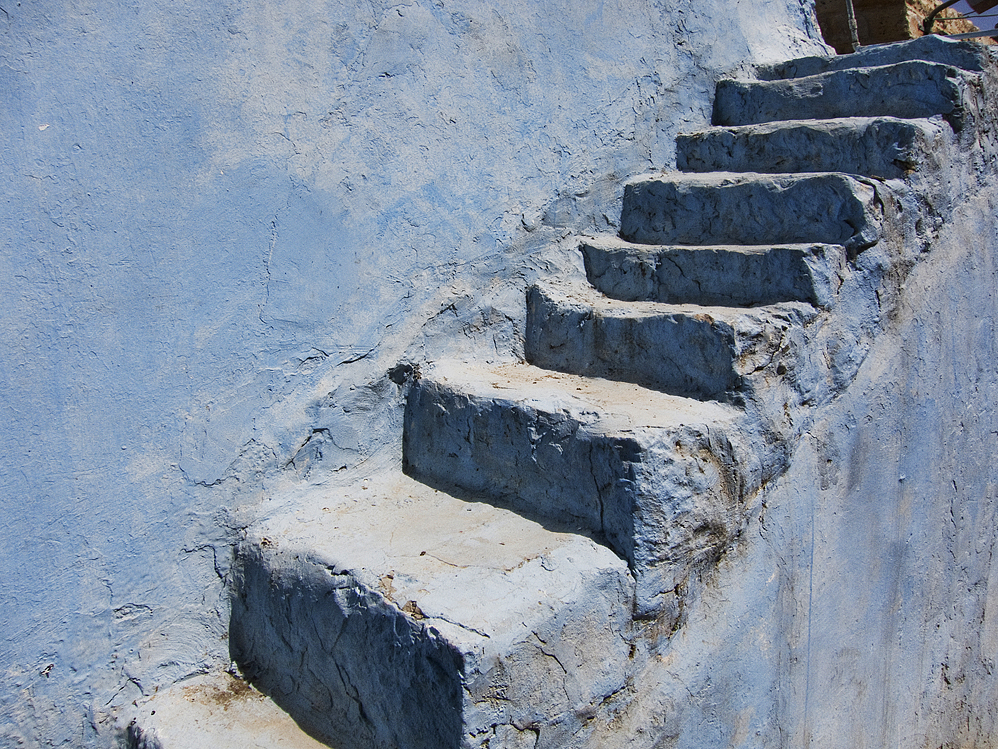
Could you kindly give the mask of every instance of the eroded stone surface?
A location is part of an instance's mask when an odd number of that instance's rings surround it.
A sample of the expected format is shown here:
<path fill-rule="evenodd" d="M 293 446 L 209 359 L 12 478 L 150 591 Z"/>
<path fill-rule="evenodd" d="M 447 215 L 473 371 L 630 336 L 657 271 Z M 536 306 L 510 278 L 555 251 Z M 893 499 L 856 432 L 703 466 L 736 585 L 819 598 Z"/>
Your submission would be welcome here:
<path fill-rule="evenodd" d="M 856 116 L 918 118 L 942 115 L 954 125 L 959 125 L 963 117 L 965 74 L 950 66 L 915 60 L 888 66 L 865 68 L 851 68 L 799 78 L 771 81 L 745 81 L 723 80 L 718 83 L 714 106 L 713 124 L 724 126 L 745 125 L 784 120 L 821 119 Z"/>
<path fill-rule="evenodd" d="M 677 136 L 677 161 L 680 170 L 693 172 L 736 171 L 772 173 L 836 171 L 892 179 L 904 177 L 932 158 L 941 138 L 945 137 L 942 123 L 926 120 L 903 120 L 896 118 L 864 118 L 849 117 L 838 119 L 768 123 L 726 128 L 716 128 Z"/>
<path fill-rule="evenodd" d="M 642 177 L 625 186 L 620 235 L 630 241 L 646 244 L 742 244 L 749 245 L 817 242 L 842 244 L 851 249 L 859 249 L 875 243 L 880 235 L 881 209 L 878 204 L 877 188 L 872 182 L 842 174 L 766 175 L 726 173 Z"/>
<path fill-rule="evenodd" d="M 837 291 L 847 273 L 845 249 L 838 245 L 819 244 L 743 246 L 656 246 L 640 245 L 613 238 L 586 238 L 580 244 L 588 280 L 596 289 L 609 297 L 625 301 L 653 301 L 671 304 L 721 305 L 750 307 L 787 301 L 801 301 L 824 307 L 832 306 Z"/>
<path fill-rule="evenodd" d="M 757 66 L 754 71 L 761 80 L 772 80 L 798 78 L 861 67 L 878 67 L 891 65 L 916 59 L 951 66 L 971 72 L 985 71 L 994 61 L 998 51 L 983 45 L 954 40 L 935 34 L 904 42 L 864 47 L 852 54 L 808 57 Z"/>
<path fill-rule="evenodd" d="M 526 352 L 531 364 L 563 372 L 621 380 L 680 395 L 704 399 L 731 400 L 744 385 L 742 377 L 768 367 L 786 369 L 796 347 L 789 342 L 816 316 L 816 310 L 808 304 L 789 302 L 752 309 L 694 305 L 674 305 L 643 301 L 626 302 L 605 297 L 589 287 L 542 284 L 532 287 L 528 293 Z"/>
<path fill-rule="evenodd" d="M 338 749 L 337 743 L 321 743 L 307 734 L 271 700 L 246 682 L 227 673 L 222 672 L 192 678 L 178 683 L 135 705 L 135 709 L 129 712 L 124 730 L 128 749 L 289 749 Z"/>
<path fill-rule="evenodd" d="M 254 529 L 241 550 L 231 633 L 233 655 L 259 686 L 313 732 L 346 748 L 424 747 L 428 749 L 512 746 L 495 738 L 524 735 L 530 747 L 558 747 L 585 728 L 584 716 L 597 714 L 601 703 L 626 685 L 634 586 L 625 563 L 609 550 L 582 535 L 552 529 L 490 504 L 462 500 L 397 474 L 374 479 L 349 489 L 325 491 L 319 487 L 290 498 Z"/>
<path fill-rule="evenodd" d="M 785 458 L 759 434 L 742 432 L 736 408 L 671 396 L 623 382 L 565 375 L 526 365 L 510 365 L 495 369 L 453 364 L 439 365 L 415 385 L 407 406 L 404 451 L 405 470 L 422 480 L 487 494 L 533 517 L 568 520 L 604 539 L 629 562 L 638 582 L 638 609 L 645 614 L 653 614 L 688 571 L 713 558 L 741 527 L 743 504 Z"/>

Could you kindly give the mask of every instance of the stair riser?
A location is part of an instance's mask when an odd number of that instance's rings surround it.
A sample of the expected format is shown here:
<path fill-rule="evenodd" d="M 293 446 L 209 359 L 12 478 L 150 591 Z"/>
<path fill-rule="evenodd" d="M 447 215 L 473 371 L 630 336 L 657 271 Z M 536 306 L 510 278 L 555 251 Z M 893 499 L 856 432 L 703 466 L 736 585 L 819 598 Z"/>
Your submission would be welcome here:
<path fill-rule="evenodd" d="M 459 747 L 462 733 L 462 657 L 449 644 L 418 625 L 376 593 L 358 584 L 349 574 L 302 563 L 290 568 L 253 548 L 242 553 L 230 625 L 230 653 L 251 681 L 316 737 L 344 749 L 394 745 L 428 748 Z"/>
<path fill-rule="evenodd" d="M 593 470 L 599 460 L 609 459 L 611 473 L 621 480 L 632 480 L 632 466 L 618 456 L 635 456 L 640 450 L 631 440 L 617 440 L 588 432 L 583 424 L 568 415 L 535 410 L 527 404 L 488 398 L 468 397 L 437 383 L 418 381 L 409 395 L 405 417 L 403 461 L 407 473 L 430 483 L 449 484 L 471 492 L 504 498 L 529 516 L 560 518 L 587 532 L 603 534 L 603 501 Z M 630 557 L 628 529 L 619 529 L 610 543 L 626 558 Z"/>
<path fill-rule="evenodd" d="M 579 375 L 600 377 L 634 383 L 672 394 L 705 399 L 725 399 L 737 388 L 738 376 L 734 368 L 735 346 L 733 331 L 727 326 L 704 315 L 676 314 L 649 315 L 636 318 L 601 315 L 586 307 L 561 303 L 548 297 L 535 286 L 529 292 L 525 347 L 528 361 L 536 366 Z"/>
<path fill-rule="evenodd" d="M 788 124 L 778 128 L 769 127 L 718 129 L 677 137 L 677 165 L 682 172 L 726 171 L 768 173 L 815 172 L 842 172 L 889 179 L 903 178 L 919 168 L 933 150 L 939 147 L 939 134 L 928 127 L 909 122 L 881 120 L 869 125 L 853 126 L 831 123 L 808 125 Z"/>
<path fill-rule="evenodd" d="M 558 749 L 584 728 L 581 715 L 597 714 L 603 700 L 626 685 L 633 600 L 632 585 L 624 567 L 586 569 L 573 577 L 572 590 L 557 591 L 557 599 L 537 603 L 548 614 L 534 619 L 512 638 L 506 631 L 496 640 L 451 627 L 450 623 L 432 619 L 415 620 L 346 571 L 334 570 L 319 561 L 255 549 L 242 550 L 230 630 L 232 655 L 252 679 L 307 730 L 340 749 L 368 749 L 372 747 L 411 747 L 415 749 L 483 749 L 500 746 Z M 544 585 L 541 560 L 530 560 L 520 572 L 536 586 Z M 566 568 L 590 562 L 570 555 L 548 561 Z M 460 644 L 450 641 L 449 627 L 463 639 Z M 515 726 L 531 726 L 520 735 Z"/>
<path fill-rule="evenodd" d="M 608 297 L 625 301 L 649 301 L 673 304 L 756 306 L 788 301 L 800 301 L 826 308 L 832 305 L 835 293 L 845 273 L 845 253 L 841 246 L 819 244 L 807 246 L 775 247 L 763 252 L 742 252 L 732 248 L 663 248 L 649 252 L 638 248 L 612 248 L 583 244 L 580 248 L 583 254 L 588 279 L 593 286 Z"/>
<path fill-rule="evenodd" d="M 841 174 L 795 175 L 723 180 L 709 175 L 670 180 L 642 180 L 625 186 L 620 235 L 626 240 L 643 244 L 672 244 L 695 245 L 725 244 L 746 245 L 807 243 L 831 243 L 843 245 L 854 252 L 876 243 L 880 235 L 880 214 L 873 186 Z"/>
<path fill-rule="evenodd" d="M 850 69 L 790 80 L 755 82 L 721 80 L 716 87 L 713 124 L 722 126 L 745 125 L 786 120 L 825 119 L 844 117 L 878 117 L 887 116 L 910 119 L 942 115 L 956 128 L 961 124 L 963 83 L 956 69 L 936 64 L 913 61 L 887 67 Z"/>
<path fill-rule="evenodd" d="M 525 403 L 467 396 L 426 380 L 415 383 L 407 405 L 404 444 L 405 471 L 422 480 L 493 496 L 530 517 L 577 521 L 581 527 L 603 537 L 629 564 L 637 582 L 637 611 L 643 616 L 661 612 L 677 582 L 692 568 L 712 559 L 738 530 L 741 498 L 759 487 L 762 473 L 758 456 L 736 448 L 722 425 L 632 430 L 628 436 L 607 436 L 563 413 L 540 411 Z"/>

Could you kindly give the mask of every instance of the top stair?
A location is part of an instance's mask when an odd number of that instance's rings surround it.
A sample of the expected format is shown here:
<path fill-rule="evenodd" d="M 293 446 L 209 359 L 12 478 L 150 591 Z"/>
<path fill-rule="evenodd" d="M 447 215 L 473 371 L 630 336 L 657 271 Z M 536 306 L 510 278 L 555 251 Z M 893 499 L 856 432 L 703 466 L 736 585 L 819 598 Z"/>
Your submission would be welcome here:
<path fill-rule="evenodd" d="M 717 85 L 713 119 L 714 125 L 725 126 L 747 125 L 778 121 L 848 117 L 873 117 L 924 118 L 941 115 L 957 129 L 963 123 L 966 74 L 953 66 L 917 60 L 877 67 L 845 69 L 803 77 L 772 81 L 749 81 L 723 80 Z"/>

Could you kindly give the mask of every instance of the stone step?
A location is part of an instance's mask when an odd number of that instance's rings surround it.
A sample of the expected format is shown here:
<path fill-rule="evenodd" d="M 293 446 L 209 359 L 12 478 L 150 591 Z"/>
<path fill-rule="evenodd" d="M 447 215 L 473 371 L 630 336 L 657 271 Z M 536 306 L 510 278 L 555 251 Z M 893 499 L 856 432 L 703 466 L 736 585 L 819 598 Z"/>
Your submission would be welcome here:
<path fill-rule="evenodd" d="M 715 128 L 677 136 L 677 165 L 682 172 L 724 171 L 770 173 L 815 172 L 842 172 L 889 179 L 902 178 L 921 167 L 941 146 L 944 137 L 943 126 L 931 120 L 907 120 L 886 117 L 874 118 L 851 117 L 827 120 L 810 120 Z"/>
<path fill-rule="evenodd" d="M 998 51 L 993 47 L 974 42 L 954 40 L 935 35 L 895 43 L 861 47 L 856 53 L 845 55 L 813 56 L 756 67 L 756 76 L 762 80 L 773 80 L 797 78 L 860 67 L 878 67 L 914 60 L 919 60 L 947 65 L 973 72 L 982 72 L 998 58 Z"/>
<path fill-rule="evenodd" d="M 651 301 L 672 304 L 689 304 L 723 306 L 760 306 L 786 301 L 802 301 L 824 308 L 832 307 L 836 293 L 847 271 L 845 250 L 841 245 L 807 244 L 747 246 L 706 246 L 702 247 L 639 245 L 612 237 L 586 238 L 580 244 L 588 280 L 597 290 L 611 298 L 626 301 Z"/>
<path fill-rule="evenodd" d="M 300 749 L 326 749 L 340 745 L 321 743 L 307 734 L 271 700 L 244 681 L 224 672 L 198 676 L 175 684 L 137 703 L 120 727 L 128 749 Z"/>
<path fill-rule="evenodd" d="M 310 487 L 288 497 L 250 529 L 239 551 L 230 633 L 231 652 L 246 674 L 312 734 L 341 748 L 404 747 L 415 749 L 470 749 L 566 746 L 628 681 L 634 584 L 625 562 L 600 543 L 551 523 L 548 528 L 503 508 L 438 491 L 395 472 L 346 488 Z"/>
<path fill-rule="evenodd" d="M 610 299 L 588 286 L 535 285 L 529 289 L 525 346 L 527 359 L 533 365 L 566 373 L 631 382 L 660 391 L 700 399 L 737 401 L 742 397 L 743 377 L 749 374 L 775 374 L 780 366 L 785 372 L 801 338 L 800 330 L 818 314 L 813 306 L 795 301 L 756 308 L 712 307 Z"/>
<path fill-rule="evenodd" d="M 742 414 L 731 406 L 676 397 L 627 383 L 562 374 L 522 364 L 487 367 L 447 362 L 438 364 L 413 385 L 406 408 L 403 455 L 405 471 L 431 484 L 484 494 L 531 517 L 560 519 L 590 530 L 628 560 L 637 583 L 637 612 L 647 615 L 668 610 L 677 584 L 693 567 L 713 560 L 740 528 L 743 497 L 755 491 L 783 457 L 767 455 L 768 443 L 760 436 L 743 438 L 737 425 Z"/>
<path fill-rule="evenodd" d="M 870 180 L 837 173 L 789 175 L 768 175 L 721 172 L 705 174 L 679 174 L 666 177 L 648 175 L 625 185 L 621 221 L 621 237 L 635 243 L 697 245 L 725 244 L 746 245 L 814 243 L 841 244 L 851 252 L 857 252 L 877 242 L 881 232 L 882 209 L 878 201 L 877 186 Z"/>
<path fill-rule="evenodd" d="M 965 76 L 971 75 L 949 66 L 915 60 L 891 65 L 867 68 L 853 68 L 794 79 L 771 81 L 720 80 L 716 88 L 713 125 L 736 126 L 788 120 L 823 119 L 860 116 L 871 117 L 926 118 L 941 114 L 956 130 L 962 125 Z"/>

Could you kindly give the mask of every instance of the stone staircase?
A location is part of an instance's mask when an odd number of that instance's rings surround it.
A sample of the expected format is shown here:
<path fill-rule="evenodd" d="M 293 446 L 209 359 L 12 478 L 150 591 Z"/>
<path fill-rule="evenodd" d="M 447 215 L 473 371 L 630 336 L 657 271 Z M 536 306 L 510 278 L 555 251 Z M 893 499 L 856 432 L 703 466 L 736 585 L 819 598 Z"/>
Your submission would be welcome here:
<path fill-rule="evenodd" d="M 735 543 L 762 489 L 784 470 L 812 412 L 847 386 L 944 210 L 958 178 L 942 173 L 943 153 L 969 153 L 985 131 L 980 79 L 992 70 L 985 48 L 928 38 L 831 58 L 809 58 L 757 70 L 757 79 L 718 83 L 714 127 L 678 138 L 678 173 L 643 176 L 625 185 L 619 237 L 578 238 L 581 274 L 537 282 L 526 293 L 525 362 L 491 366 L 446 361 L 408 369 L 402 475 L 386 475 L 340 490 L 303 488 L 249 530 L 240 552 L 230 632 L 231 653 L 248 679 L 316 738 L 341 749 L 477 747 L 495 749 L 599 746 L 600 731 L 629 708 L 649 668 L 665 668 L 654 656 L 680 626 L 698 579 Z M 172 717 L 152 699 L 128 729 L 135 746 L 183 746 L 183 740 L 154 743 Z M 650 733 L 632 746 L 655 745 Z"/>

